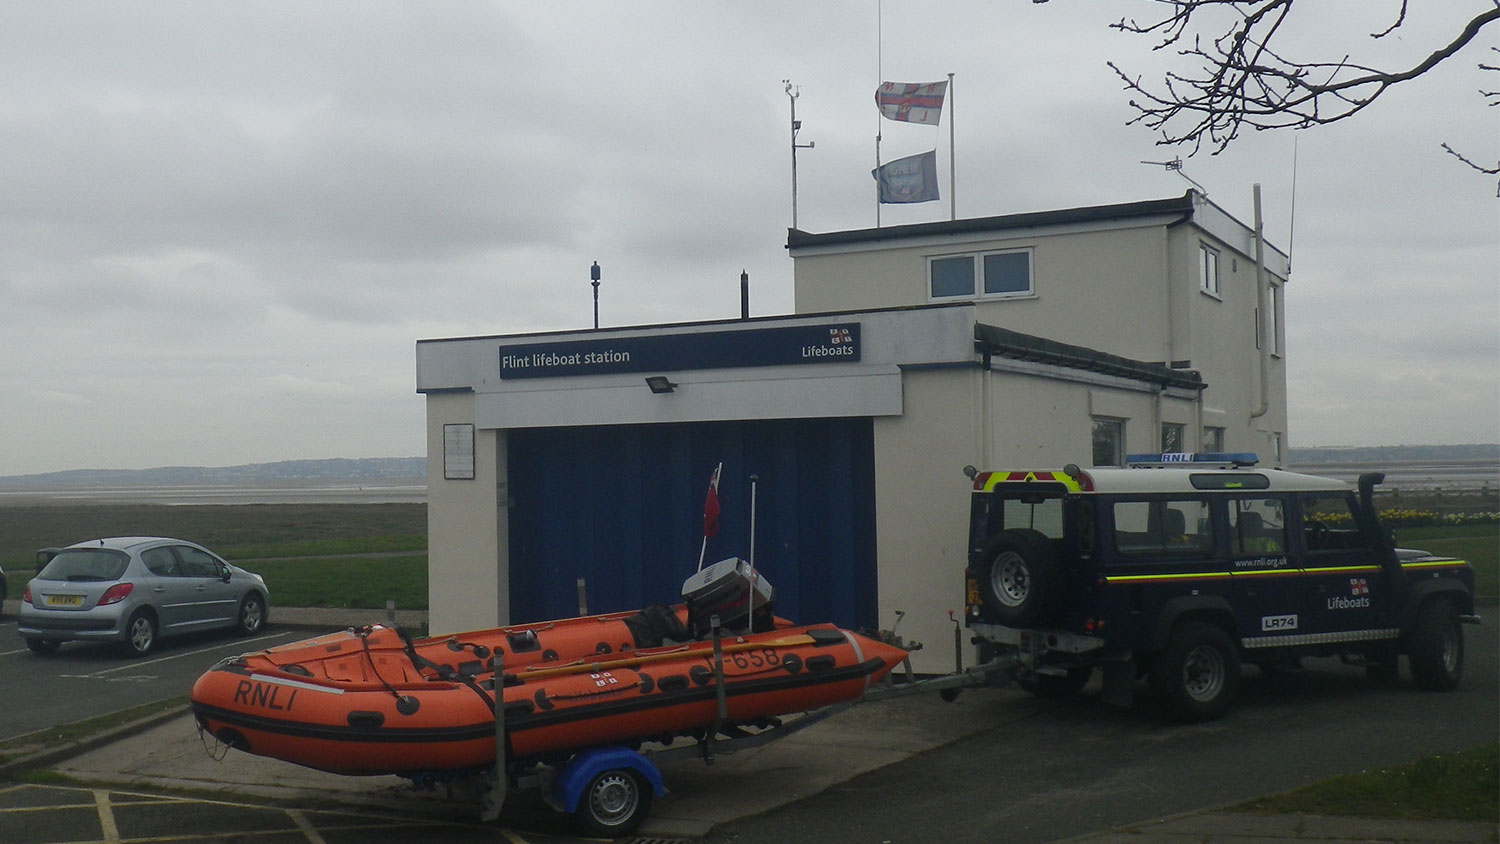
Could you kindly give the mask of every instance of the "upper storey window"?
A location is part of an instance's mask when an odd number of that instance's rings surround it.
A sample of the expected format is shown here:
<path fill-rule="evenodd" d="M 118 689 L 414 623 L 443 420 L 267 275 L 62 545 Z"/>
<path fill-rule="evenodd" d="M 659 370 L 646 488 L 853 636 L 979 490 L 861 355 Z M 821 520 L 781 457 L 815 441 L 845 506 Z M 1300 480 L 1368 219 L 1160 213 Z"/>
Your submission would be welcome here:
<path fill-rule="evenodd" d="M 1200 288 L 1203 292 L 1215 297 L 1220 297 L 1219 264 L 1219 252 L 1205 244 L 1200 244 L 1199 264 Z"/>
<path fill-rule="evenodd" d="M 931 299 L 968 298 L 1015 298 L 1035 295 L 1031 267 L 1031 249 L 935 257 L 929 259 L 929 289 Z"/>

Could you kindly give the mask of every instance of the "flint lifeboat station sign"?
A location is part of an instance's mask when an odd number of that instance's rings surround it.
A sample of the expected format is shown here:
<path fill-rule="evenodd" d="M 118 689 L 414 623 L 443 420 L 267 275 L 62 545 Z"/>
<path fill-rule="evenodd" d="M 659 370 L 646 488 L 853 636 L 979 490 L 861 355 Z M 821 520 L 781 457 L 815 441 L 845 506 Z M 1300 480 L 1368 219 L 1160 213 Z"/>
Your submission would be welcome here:
<path fill-rule="evenodd" d="M 744 330 L 538 343 L 500 346 L 500 378 L 513 379 L 769 366 L 858 362 L 861 355 L 859 322 Z"/>

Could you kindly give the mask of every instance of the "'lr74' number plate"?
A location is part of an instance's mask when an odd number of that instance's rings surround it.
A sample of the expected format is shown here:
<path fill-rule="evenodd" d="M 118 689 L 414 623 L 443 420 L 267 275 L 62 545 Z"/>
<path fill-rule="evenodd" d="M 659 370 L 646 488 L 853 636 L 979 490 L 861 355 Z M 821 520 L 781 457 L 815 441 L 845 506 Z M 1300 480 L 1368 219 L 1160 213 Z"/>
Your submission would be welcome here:
<path fill-rule="evenodd" d="M 49 595 L 47 602 L 48 606 L 80 606 L 84 598 L 80 595 Z"/>

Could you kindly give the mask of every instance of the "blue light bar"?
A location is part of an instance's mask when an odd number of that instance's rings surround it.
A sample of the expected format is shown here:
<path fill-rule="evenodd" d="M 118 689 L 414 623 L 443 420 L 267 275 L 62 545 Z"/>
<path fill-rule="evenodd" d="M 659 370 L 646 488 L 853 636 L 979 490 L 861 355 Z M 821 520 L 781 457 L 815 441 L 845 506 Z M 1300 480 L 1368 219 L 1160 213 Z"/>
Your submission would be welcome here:
<path fill-rule="evenodd" d="M 1237 466 L 1255 466 L 1258 462 L 1258 454 L 1250 452 L 1229 453 L 1221 452 L 1209 452 L 1187 453 L 1128 454 L 1126 458 L 1126 465 L 1199 464 L 1225 464 Z"/>

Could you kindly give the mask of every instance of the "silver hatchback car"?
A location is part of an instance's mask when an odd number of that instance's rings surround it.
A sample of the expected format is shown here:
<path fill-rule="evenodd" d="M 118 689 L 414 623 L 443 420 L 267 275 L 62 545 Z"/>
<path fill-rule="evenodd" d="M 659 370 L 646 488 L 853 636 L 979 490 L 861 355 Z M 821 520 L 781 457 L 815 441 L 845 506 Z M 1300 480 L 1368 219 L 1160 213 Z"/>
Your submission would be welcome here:
<path fill-rule="evenodd" d="M 83 542 L 58 550 L 25 587 L 18 612 L 18 631 L 33 653 L 52 654 L 65 641 L 109 641 L 121 643 L 127 653 L 137 656 L 150 652 L 159 638 L 202 630 L 231 628 L 246 636 L 260 631 L 268 620 L 269 592 L 262 577 L 233 565 L 199 545 L 182 540 L 158 537 L 116 537 Z"/>

